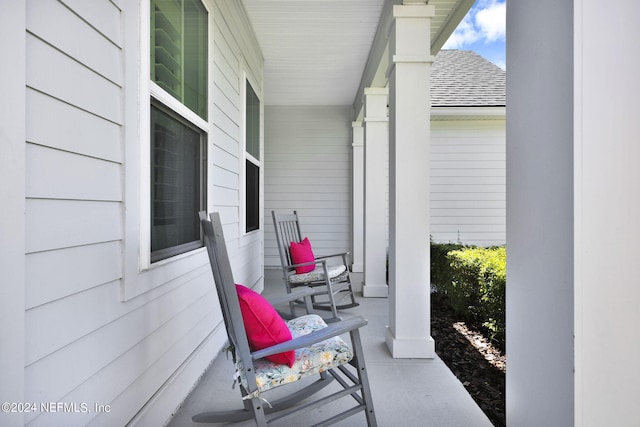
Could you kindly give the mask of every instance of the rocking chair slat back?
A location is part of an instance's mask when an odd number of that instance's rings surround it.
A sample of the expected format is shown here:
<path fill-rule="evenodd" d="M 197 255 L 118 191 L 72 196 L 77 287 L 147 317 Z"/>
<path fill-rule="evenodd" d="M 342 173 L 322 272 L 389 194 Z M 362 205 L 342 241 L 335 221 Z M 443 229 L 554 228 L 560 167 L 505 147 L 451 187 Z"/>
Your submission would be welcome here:
<path fill-rule="evenodd" d="M 200 212 L 199 215 L 204 232 L 205 243 L 207 247 L 217 293 L 220 303 L 226 330 L 230 341 L 231 347 L 239 351 L 244 351 L 249 355 L 249 347 L 246 339 L 242 340 L 238 337 L 246 337 L 246 333 L 239 306 L 239 302 L 232 273 L 227 253 L 226 244 L 224 240 L 221 222 L 220 223 L 219 213 L 215 212 L 211 214 L 211 221 L 208 220 L 205 212 Z M 235 363 L 235 355 L 233 351 L 234 361 Z M 231 309 L 237 306 L 237 309 Z"/>
<path fill-rule="evenodd" d="M 293 264 L 290 254 L 289 247 L 291 242 L 299 243 L 303 238 L 296 210 L 291 214 L 283 214 L 277 216 L 277 222 L 274 218 L 274 225 L 276 228 L 277 243 L 282 265 L 289 265 Z M 275 218 L 276 214 L 273 211 L 271 215 Z"/>

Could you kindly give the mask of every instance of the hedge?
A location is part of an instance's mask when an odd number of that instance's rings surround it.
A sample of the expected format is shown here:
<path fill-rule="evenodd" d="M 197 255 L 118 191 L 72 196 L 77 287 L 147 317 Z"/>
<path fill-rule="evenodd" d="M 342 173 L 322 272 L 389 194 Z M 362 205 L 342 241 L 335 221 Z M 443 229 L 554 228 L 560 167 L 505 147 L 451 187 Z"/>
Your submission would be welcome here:
<path fill-rule="evenodd" d="M 452 309 L 470 323 L 486 328 L 491 338 L 504 345 L 505 326 L 506 253 L 505 246 L 487 248 L 483 248 L 453 244 L 445 244 L 431 243 L 431 280 L 434 291 L 446 297 Z"/>

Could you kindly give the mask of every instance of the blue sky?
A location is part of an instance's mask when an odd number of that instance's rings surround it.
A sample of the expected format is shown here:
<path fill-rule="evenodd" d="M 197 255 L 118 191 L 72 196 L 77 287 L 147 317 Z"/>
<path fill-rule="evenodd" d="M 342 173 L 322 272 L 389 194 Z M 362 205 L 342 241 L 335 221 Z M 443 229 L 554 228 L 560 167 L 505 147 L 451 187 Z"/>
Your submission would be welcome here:
<path fill-rule="evenodd" d="M 471 9 L 445 44 L 443 49 L 451 49 L 472 50 L 504 69 L 506 69 L 505 33 L 506 23 L 506 0 L 477 0 Z"/>

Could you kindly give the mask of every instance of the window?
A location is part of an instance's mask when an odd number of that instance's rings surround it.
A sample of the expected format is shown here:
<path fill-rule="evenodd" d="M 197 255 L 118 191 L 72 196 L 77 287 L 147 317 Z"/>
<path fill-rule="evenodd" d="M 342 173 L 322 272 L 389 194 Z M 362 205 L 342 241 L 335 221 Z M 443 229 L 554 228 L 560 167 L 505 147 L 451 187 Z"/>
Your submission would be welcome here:
<path fill-rule="evenodd" d="M 199 0 L 151 0 L 151 68 L 151 80 L 206 121 L 207 115 L 207 22 L 208 18 L 206 10 Z"/>
<path fill-rule="evenodd" d="M 260 229 L 260 145 L 261 141 L 260 132 L 260 101 L 247 79 L 245 91 L 245 229 L 246 233 Z"/>
<path fill-rule="evenodd" d="M 151 88 L 150 119 L 150 205 L 150 229 L 151 262 L 162 260 L 203 246 L 197 212 L 206 209 L 207 107 L 207 67 L 208 13 L 199 0 L 151 0 L 150 69 Z"/>
<path fill-rule="evenodd" d="M 151 105 L 151 227 L 151 262 L 156 261 L 197 248 L 202 246 L 199 223 L 197 219 L 197 212 L 204 209 L 205 195 L 205 183 L 206 149 L 204 132 L 156 106 Z"/>

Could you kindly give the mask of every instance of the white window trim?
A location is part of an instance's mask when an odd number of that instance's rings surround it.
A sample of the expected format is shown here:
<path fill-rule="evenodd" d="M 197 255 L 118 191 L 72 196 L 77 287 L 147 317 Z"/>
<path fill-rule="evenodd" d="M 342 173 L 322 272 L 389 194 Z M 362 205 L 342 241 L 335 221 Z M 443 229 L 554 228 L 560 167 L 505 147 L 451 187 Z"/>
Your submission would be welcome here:
<path fill-rule="evenodd" d="M 249 69 L 243 60 L 240 77 L 241 123 L 240 129 L 241 137 L 241 152 L 239 156 L 240 186 L 240 215 L 239 228 L 240 236 L 248 236 L 262 232 L 264 229 L 264 215 L 259 215 L 259 229 L 246 232 L 246 159 L 259 167 L 259 204 L 258 211 L 262 212 L 264 208 L 264 169 L 263 165 L 264 159 L 264 107 L 262 91 L 256 80 L 245 70 Z M 260 103 L 260 115 L 259 120 L 260 138 L 259 145 L 260 147 L 260 161 L 246 151 L 246 85 L 247 81 L 251 85 Z"/>
<path fill-rule="evenodd" d="M 208 121 L 203 119 L 150 80 L 150 0 L 141 0 L 137 2 L 123 2 L 125 71 L 124 84 L 124 123 L 123 132 L 125 159 L 124 171 L 125 203 L 123 207 L 124 228 L 123 277 L 121 284 L 121 300 L 126 301 L 151 291 L 175 279 L 186 280 L 188 275 L 199 274 L 198 268 L 208 267 L 205 248 L 200 248 L 156 262 L 151 264 L 150 173 L 150 149 L 151 145 L 150 122 L 151 98 L 155 98 L 206 133 L 207 137 L 207 212 L 213 207 L 212 190 L 211 155 L 213 151 L 213 129 L 212 112 L 214 107 L 213 96 L 214 17 L 212 0 L 200 0 L 208 13 L 208 48 L 207 87 Z"/>

